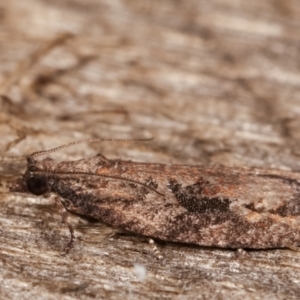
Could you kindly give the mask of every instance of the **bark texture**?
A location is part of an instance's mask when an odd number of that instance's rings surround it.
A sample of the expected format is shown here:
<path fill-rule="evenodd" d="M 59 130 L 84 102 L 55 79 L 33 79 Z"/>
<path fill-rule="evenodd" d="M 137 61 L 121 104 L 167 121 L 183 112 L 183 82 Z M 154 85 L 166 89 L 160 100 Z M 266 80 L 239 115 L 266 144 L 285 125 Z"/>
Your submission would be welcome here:
<path fill-rule="evenodd" d="M 26 196 L 7 192 L 9 184 L 25 171 L 26 159 L 12 159 L 11 156 L 21 156 L 76 140 L 93 137 L 112 138 L 125 138 L 154 137 L 154 141 L 144 142 L 86 144 L 66 149 L 52 155 L 57 160 L 79 159 L 101 153 L 107 157 L 147 162 L 197 164 L 220 164 L 239 167 L 245 166 L 300 171 L 299 151 L 300 139 L 300 3 L 296 0 L 241 1 L 155 0 L 56 0 L 2 0 L 0 4 L 0 202 L 0 299 L 277 299 L 300 299 L 300 253 L 289 250 L 271 250 L 251 251 L 243 256 L 232 250 L 214 249 L 160 242 L 158 247 L 164 257 L 164 261 L 156 261 L 145 239 L 134 235 L 121 233 L 103 224 L 72 215 L 70 220 L 75 229 L 76 240 L 74 249 L 66 256 L 61 253 L 69 237 L 54 203 L 42 197 Z"/>

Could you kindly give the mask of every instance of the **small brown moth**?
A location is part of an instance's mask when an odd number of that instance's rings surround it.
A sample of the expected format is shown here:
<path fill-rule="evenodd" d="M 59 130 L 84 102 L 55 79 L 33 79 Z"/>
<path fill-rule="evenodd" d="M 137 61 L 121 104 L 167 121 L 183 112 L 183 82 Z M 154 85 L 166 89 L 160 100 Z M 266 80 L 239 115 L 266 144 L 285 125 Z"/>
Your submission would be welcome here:
<path fill-rule="evenodd" d="M 34 159 L 38 156 L 56 151 L 62 148 L 85 142 L 99 142 L 103 139 L 90 139 L 64 145 L 50 150 L 35 152 L 27 157 L 28 166 L 23 178 L 14 182 L 11 191 L 18 192 L 27 192 L 37 195 L 53 195 L 61 209 L 63 219 L 68 226 L 71 234 L 71 239 L 67 249 L 71 247 L 74 238 L 73 229 L 67 220 L 67 211 L 103 221 L 107 224 L 130 232 L 160 240 L 226 248 L 245 248 L 260 249 L 288 247 L 294 249 L 300 245 L 300 174 L 296 172 L 269 169 L 247 168 L 238 168 L 219 166 L 181 165 L 133 162 L 116 159 L 108 159 L 100 154 L 88 159 L 57 163 L 49 157 L 39 160 Z"/>

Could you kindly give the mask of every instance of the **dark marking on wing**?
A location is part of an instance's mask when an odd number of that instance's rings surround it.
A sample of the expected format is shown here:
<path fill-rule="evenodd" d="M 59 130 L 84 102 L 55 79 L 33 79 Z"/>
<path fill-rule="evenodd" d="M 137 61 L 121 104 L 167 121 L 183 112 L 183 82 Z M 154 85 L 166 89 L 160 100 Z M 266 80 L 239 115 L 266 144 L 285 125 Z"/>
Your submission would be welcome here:
<path fill-rule="evenodd" d="M 190 212 L 205 214 L 211 213 L 220 214 L 226 213 L 230 211 L 230 205 L 231 201 L 228 199 L 223 199 L 216 197 L 208 197 L 203 194 L 203 184 L 199 182 L 195 184 L 184 187 L 179 183 L 173 179 L 169 181 L 168 186 L 174 194 L 179 203 L 184 207 Z"/>

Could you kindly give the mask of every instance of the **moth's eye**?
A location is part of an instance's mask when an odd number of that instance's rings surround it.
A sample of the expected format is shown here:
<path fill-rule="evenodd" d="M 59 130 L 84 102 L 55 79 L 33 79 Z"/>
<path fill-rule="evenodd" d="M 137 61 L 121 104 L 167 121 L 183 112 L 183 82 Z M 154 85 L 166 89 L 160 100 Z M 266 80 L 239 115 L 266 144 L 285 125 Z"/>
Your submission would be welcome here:
<path fill-rule="evenodd" d="M 32 177 L 28 179 L 27 183 L 27 187 L 30 192 L 35 195 L 41 195 L 45 194 L 48 190 L 48 186 L 47 181 L 45 177 Z"/>

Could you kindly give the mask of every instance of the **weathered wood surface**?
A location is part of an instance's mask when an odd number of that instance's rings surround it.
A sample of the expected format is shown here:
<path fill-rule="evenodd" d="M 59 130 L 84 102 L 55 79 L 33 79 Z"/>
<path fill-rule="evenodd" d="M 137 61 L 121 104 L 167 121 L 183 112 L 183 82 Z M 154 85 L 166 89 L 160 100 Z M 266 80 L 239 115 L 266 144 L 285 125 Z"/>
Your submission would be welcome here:
<path fill-rule="evenodd" d="M 299 150 L 300 126 L 300 3 L 296 0 L 242 1 L 154 0 L 85 1 L 1 0 L 0 8 L 0 91 L 3 96 L 0 102 L 0 147 L 2 159 L 0 166 L 1 185 L 0 234 L 0 299 L 260 299 L 300 299 L 300 253 L 284 250 L 251 251 L 248 256 L 238 256 L 235 251 L 162 243 L 158 245 L 165 259 L 161 262 L 154 259 L 149 246 L 144 239 L 131 235 L 123 235 L 100 223 L 92 223 L 76 216 L 70 217 L 77 237 L 75 247 L 67 257 L 60 254 L 69 235 L 53 203 L 41 197 L 27 197 L 7 192 L 7 185 L 25 169 L 25 160 L 8 160 L 8 156 L 25 154 L 83 138 L 94 137 L 128 138 L 154 136 L 155 140 L 145 143 L 104 143 L 96 145 L 83 145 L 65 150 L 52 156 L 59 159 L 75 159 L 100 152 L 109 157 L 167 163 L 214 164 L 267 167 L 300 170 Z"/>

